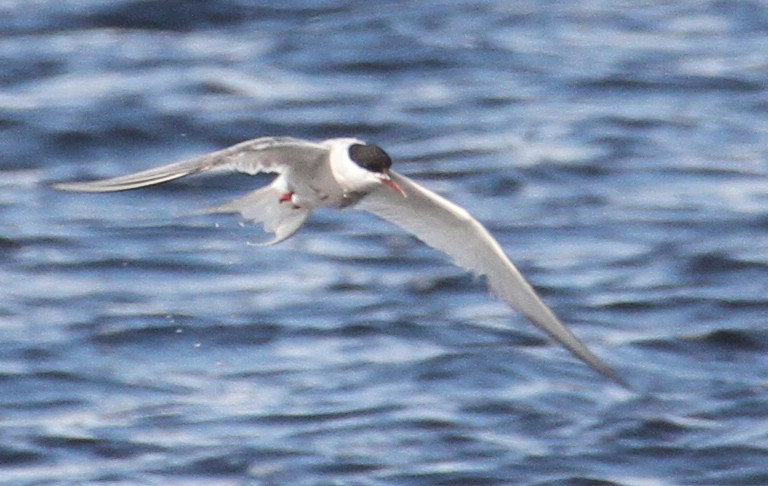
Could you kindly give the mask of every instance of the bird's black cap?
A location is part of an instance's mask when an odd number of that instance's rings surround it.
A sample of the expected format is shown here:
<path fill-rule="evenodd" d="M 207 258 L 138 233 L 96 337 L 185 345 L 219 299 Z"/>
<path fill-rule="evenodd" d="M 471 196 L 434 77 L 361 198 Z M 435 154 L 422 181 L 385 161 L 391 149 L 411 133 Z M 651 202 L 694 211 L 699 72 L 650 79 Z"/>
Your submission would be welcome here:
<path fill-rule="evenodd" d="M 392 161 L 389 155 L 379 146 L 372 144 L 352 144 L 349 148 L 349 154 L 351 159 L 358 165 L 363 168 L 372 172 L 383 173 L 387 171 L 392 166 Z"/>

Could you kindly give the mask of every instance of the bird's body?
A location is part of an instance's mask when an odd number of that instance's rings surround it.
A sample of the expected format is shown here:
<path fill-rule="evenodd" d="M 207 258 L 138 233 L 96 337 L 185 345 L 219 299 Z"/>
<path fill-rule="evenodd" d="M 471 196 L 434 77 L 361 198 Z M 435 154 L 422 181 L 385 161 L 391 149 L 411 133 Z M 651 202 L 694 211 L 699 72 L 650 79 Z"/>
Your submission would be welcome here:
<path fill-rule="evenodd" d="M 136 173 L 99 181 L 57 184 L 58 189 L 85 192 L 110 192 L 134 189 L 167 182 L 188 175 L 215 170 L 227 169 L 249 174 L 268 172 L 279 174 L 271 184 L 232 201 L 209 209 L 207 213 L 239 213 L 246 218 L 263 224 L 265 229 L 276 236 L 266 244 L 275 244 L 293 235 L 303 224 L 314 209 L 356 207 L 373 213 L 407 230 L 429 245 L 450 255 L 458 265 L 478 275 L 486 275 L 490 289 L 511 307 L 526 316 L 529 320 L 594 369 L 617 382 L 623 383 L 613 370 L 588 350 L 542 301 L 485 228 L 465 210 L 408 178 L 391 170 L 391 159 L 380 147 L 352 138 L 339 138 L 316 142 L 287 137 L 263 137 L 244 142 L 194 159 Z"/>

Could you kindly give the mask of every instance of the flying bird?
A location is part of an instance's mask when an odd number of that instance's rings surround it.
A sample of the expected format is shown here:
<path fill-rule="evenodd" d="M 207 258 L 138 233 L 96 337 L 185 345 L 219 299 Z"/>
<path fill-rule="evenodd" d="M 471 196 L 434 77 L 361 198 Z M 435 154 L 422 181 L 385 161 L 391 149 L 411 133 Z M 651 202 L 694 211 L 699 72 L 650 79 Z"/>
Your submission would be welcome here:
<path fill-rule="evenodd" d="M 205 213 L 240 213 L 244 218 L 263 224 L 264 229 L 275 236 L 264 245 L 279 243 L 297 232 L 315 208 L 339 208 L 353 207 L 368 211 L 403 228 L 428 245 L 449 255 L 457 265 L 486 278 L 492 293 L 519 312 L 577 357 L 601 374 L 626 387 L 614 370 L 593 354 L 555 315 L 521 274 L 486 228 L 464 209 L 391 169 L 392 159 L 381 147 L 353 138 L 337 138 L 316 142 L 289 137 L 262 137 L 243 142 L 199 157 L 127 175 L 97 181 L 54 184 L 59 190 L 97 193 L 129 190 L 160 184 L 193 174 L 216 170 L 232 170 L 246 174 L 277 173 L 277 177 L 268 185 L 224 204 L 207 209 Z"/>

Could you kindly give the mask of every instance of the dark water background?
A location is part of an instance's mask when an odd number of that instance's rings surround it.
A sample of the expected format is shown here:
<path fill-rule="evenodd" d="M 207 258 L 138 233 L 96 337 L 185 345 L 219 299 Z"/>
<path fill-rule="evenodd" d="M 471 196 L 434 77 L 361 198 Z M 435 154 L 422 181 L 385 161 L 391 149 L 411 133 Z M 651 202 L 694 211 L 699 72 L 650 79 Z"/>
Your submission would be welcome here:
<path fill-rule="evenodd" d="M 0 484 L 293 485 L 334 484 L 569 485 L 768 484 L 768 8 L 764 2 L 333 1 L 257 2 L 237 1 L 5 0 L 0 9 Z M 313 139 L 354 135 L 384 146 L 395 158 L 398 169 L 463 205 L 484 222 L 557 312 L 589 346 L 635 386 L 631 393 L 599 377 L 488 295 L 485 286 L 398 229 L 361 212 L 321 212 L 292 240 L 271 249 L 248 245 L 262 237 L 258 228 L 228 216 L 192 217 L 184 213 L 235 197 L 270 179 L 227 176 L 191 178 L 159 188 L 108 196 L 52 192 L 53 181 L 113 176 L 159 165 L 263 135 L 288 135 Z"/>

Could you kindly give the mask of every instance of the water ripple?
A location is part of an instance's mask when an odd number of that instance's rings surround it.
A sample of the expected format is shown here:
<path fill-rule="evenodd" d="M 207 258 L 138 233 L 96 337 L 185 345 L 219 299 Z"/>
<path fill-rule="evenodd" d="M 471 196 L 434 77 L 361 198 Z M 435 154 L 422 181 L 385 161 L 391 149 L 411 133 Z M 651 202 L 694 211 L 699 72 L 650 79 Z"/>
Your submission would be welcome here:
<path fill-rule="evenodd" d="M 304 0 L 283 5 L 233 0 L 156 3 L 39 0 L 35 2 L 0 2 L 0 225 L 0 360 L 2 368 L 0 475 L 2 484 L 511 484 L 766 484 L 765 375 L 766 218 L 765 41 L 768 11 L 759 3 L 648 2 L 641 7 L 592 0 L 551 9 L 538 2 L 375 2 L 352 6 L 336 0 Z M 633 385 L 632 392 L 604 382 L 489 295 L 484 284 L 452 266 L 448 259 L 383 221 L 355 211 L 319 212 L 299 235 L 279 246 L 259 249 L 260 228 L 232 217 L 190 216 L 188 212 L 236 197 L 271 180 L 227 175 L 186 179 L 147 191 L 98 196 L 52 192 L 51 182 L 116 175 L 190 157 L 256 136 L 275 134 L 312 138 L 358 136 L 381 143 L 395 157 L 396 168 L 466 207 L 488 226 L 545 299 L 585 342 Z"/>

